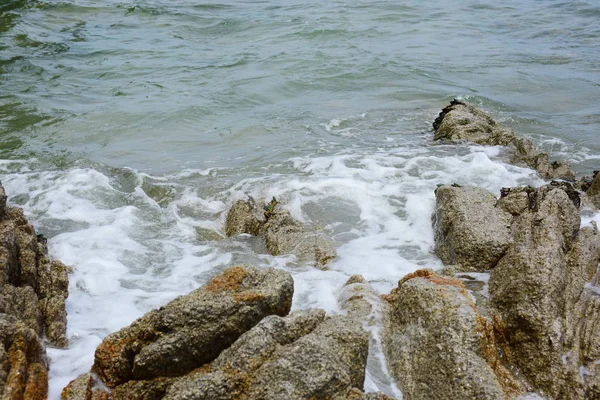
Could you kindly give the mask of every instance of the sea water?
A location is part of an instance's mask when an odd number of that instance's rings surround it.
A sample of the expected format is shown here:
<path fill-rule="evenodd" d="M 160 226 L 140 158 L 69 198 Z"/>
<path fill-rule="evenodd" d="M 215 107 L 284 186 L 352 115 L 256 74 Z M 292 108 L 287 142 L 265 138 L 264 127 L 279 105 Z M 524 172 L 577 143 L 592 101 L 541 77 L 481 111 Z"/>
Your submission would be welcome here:
<path fill-rule="evenodd" d="M 95 349 L 102 339 L 150 310 L 193 290 L 230 265 L 245 264 L 285 269 L 294 276 L 293 309 L 321 307 L 331 314 L 343 313 L 337 300 L 342 286 L 351 274 L 362 274 L 379 293 L 388 293 L 402 276 L 419 268 L 441 268 L 441 262 L 431 253 L 433 238 L 431 220 L 437 184 L 479 185 L 498 195 L 501 187 L 544 184 L 533 170 L 507 164 L 504 148 L 432 143 L 431 124 L 440 109 L 456 96 L 477 105 L 557 159 L 568 159 L 580 175 L 600 168 L 600 24 L 600 5 L 593 1 L 409 1 L 242 1 L 92 0 L 48 1 L 6 0 L 0 6 L 0 178 L 12 204 L 23 207 L 28 218 L 49 240 L 50 253 L 72 267 L 67 305 L 69 348 L 48 350 L 50 361 L 50 399 L 56 399 L 67 382 L 90 369 Z M 225 238 L 223 227 L 226 213 L 234 201 L 249 197 L 265 201 L 274 197 L 299 220 L 324 228 L 336 241 L 338 257 L 325 272 L 298 263 L 294 256 L 269 256 L 254 237 Z M 386 370 L 376 327 L 364 389 L 402 397 Z M 600 220 L 599 215 L 585 215 L 584 224 Z"/>

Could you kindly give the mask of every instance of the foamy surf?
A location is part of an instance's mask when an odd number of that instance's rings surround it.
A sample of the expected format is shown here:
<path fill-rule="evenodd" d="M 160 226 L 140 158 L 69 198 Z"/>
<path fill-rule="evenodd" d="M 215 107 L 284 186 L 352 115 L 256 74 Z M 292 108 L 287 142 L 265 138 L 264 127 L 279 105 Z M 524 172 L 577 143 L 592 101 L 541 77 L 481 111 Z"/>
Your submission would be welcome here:
<path fill-rule="evenodd" d="M 442 263 L 430 253 L 433 243 L 431 216 L 435 202 L 434 191 L 438 184 L 453 183 L 482 186 L 498 195 L 500 188 L 526 184 L 538 185 L 542 182 L 533 171 L 499 162 L 500 149 L 491 147 L 441 145 L 425 147 L 399 147 L 349 154 L 295 157 L 288 160 L 288 172 L 249 177 L 208 192 L 201 190 L 203 181 L 230 174 L 227 169 L 185 170 L 178 174 L 155 176 L 128 170 L 129 180 L 124 184 L 122 174 L 113 175 L 90 168 L 74 168 L 64 171 L 35 171 L 24 161 L 16 171 L 5 171 L 3 182 L 11 201 L 20 204 L 41 232 L 49 232 L 51 254 L 72 266 L 67 304 L 69 349 L 50 349 L 50 398 L 58 398 L 62 389 L 69 381 L 90 369 L 95 348 L 106 335 L 127 325 L 146 312 L 196 288 L 229 265 L 244 263 L 285 269 L 292 273 L 295 283 L 293 309 L 321 308 L 332 314 L 343 313 L 338 302 L 339 290 L 352 274 L 362 274 L 380 294 L 389 292 L 401 277 L 420 268 L 440 268 Z M 327 272 L 300 265 L 293 256 L 270 257 L 253 237 L 224 238 L 223 226 L 225 213 L 234 201 L 247 196 L 262 200 L 276 196 L 295 218 L 321 226 L 333 236 L 337 244 L 338 256 Z M 387 373 L 377 331 L 372 331 L 374 338 L 367 375 L 367 391 L 383 391 L 398 398 L 399 392 Z M 168 197 L 161 188 L 169 187 Z"/>

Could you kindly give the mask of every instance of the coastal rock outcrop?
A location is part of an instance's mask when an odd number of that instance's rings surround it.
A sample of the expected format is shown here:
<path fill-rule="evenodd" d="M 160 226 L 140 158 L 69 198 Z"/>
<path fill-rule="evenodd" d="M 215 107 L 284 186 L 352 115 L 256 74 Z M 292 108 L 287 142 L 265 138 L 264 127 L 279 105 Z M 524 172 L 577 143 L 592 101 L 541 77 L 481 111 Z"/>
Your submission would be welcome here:
<path fill-rule="evenodd" d="M 451 278 L 440 276 L 429 270 L 420 270 L 404 277 L 389 295 L 385 296 L 387 303 L 383 336 L 383 343 L 390 371 L 398 382 L 405 399 L 504 399 L 521 391 L 520 385 L 503 365 L 499 355 L 492 323 L 479 313 L 469 293 L 461 281 Z"/>
<path fill-rule="evenodd" d="M 124 329 L 107 337 L 97 349 L 95 362 L 91 372 L 80 376 L 63 390 L 62 398 L 71 400 L 152 399 L 182 400 L 187 399 L 304 399 L 309 398 L 383 400 L 388 398 L 381 394 L 366 394 L 362 392 L 368 348 L 368 336 L 359 323 L 343 316 L 327 317 L 323 310 L 301 310 L 288 315 L 293 291 L 292 277 L 286 272 L 270 268 L 238 267 L 228 269 L 197 290 L 145 315 Z"/>
<path fill-rule="evenodd" d="M 444 185 L 436 188 L 436 207 L 432 218 L 435 238 L 435 244 L 434 253 L 447 265 L 459 265 L 462 271 L 482 271 L 492 269 L 504 254 L 511 243 L 510 227 L 512 216 L 501 208 L 496 207 L 497 198 L 485 189 L 474 187 L 464 187 L 449 185 Z"/>
<path fill-rule="evenodd" d="M 368 348 L 368 337 L 361 327 L 343 317 L 326 317 L 323 310 L 297 311 L 284 318 L 274 316 L 268 317 L 247 333 L 203 370 L 187 375 L 172 385 L 164 398 L 170 400 L 195 399 L 231 399 L 243 397 L 253 399 L 292 399 L 315 398 L 347 399 L 353 388 L 362 389 Z"/>
<path fill-rule="evenodd" d="M 463 195 L 460 212 L 441 214 L 450 220 L 446 224 L 453 227 L 462 224 L 466 215 L 486 214 L 485 220 L 493 221 L 492 213 L 503 212 L 502 223 L 508 222 L 510 238 L 495 265 L 489 264 L 488 294 L 476 293 L 483 299 L 474 306 L 478 313 L 487 316 L 486 323 L 495 338 L 488 354 L 502 354 L 501 362 L 511 374 L 501 374 L 505 377 L 518 375 L 522 381 L 512 387 L 533 390 L 551 399 L 596 399 L 600 391 L 600 370 L 595 363 L 600 357 L 597 344 L 600 337 L 600 289 L 597 285 L 600 259 L 600 235 L 595 228 L 580 228 L 580 195 L 568 182 L 552 182 L 539 188 L 523 187 L 502 189 L 500 198 L 494 203 L 494 197 L 484 201 L 468 201 L 491 196 L 473 195 L 474 189 L 443 186 L 438 188 L 436 213 L 433 219 L 439 225 L 439 211 L 454 210 L 444 196 L 459 193 Z M 468 236 L 464 239 L 454 241 L 448 251 L 453 255 L 460 251 L 470 252 L 476 257 L 497 249 L 496 243 L 485 240 L 491 235 L 487 230 L 471 228 L 482 247 L 469 247 L 473 240 Z M 451 265 L 446 270 L 456 275 L 461 271 L 472 270 L 468 263 L 459 263 L 438 250 L 451 241 L 450 228 L 436 230 L 436 252 L 444 262 Z M 396 301 L 408 288 L 405 277 L 391 297 Z M 404 305 L 398 308 L 399 318 L 410 318 L 411 314 L 421 315 Z M 443 326 L 448 331 L 452 325 L 446 314 Z M 421 288 L 418 292 L 423 296 L 426 290 Z M 432 371 L 428 376 L 436 376 Z"/>
<path fill-rule="evenodd" d="M 106 337 L 96 350 L 93 370 L 109 388 L 129 381 L 181 375 L 211 361 L 223 350 L 229 346 L 242 334 L 268 315 L 286 315 L 290 310 L 293 291 L 293 281 L 289 274 L 279 270 L 237 266 L 228 269 L 212 279 L 209 283 L 185 296 L 179 297 L 160 309 L 151 311 L 125 328 Z"/>
<path fill-rule="evenodd" d="M 44 345 L 36 332 L 14 317 L 6 314 L 0 314 L 0 395 L 2 399 L 24 399 L 41 400 L 46 398 L 48 389 L 48 363 Z"/>
<path fill-rule="evenodd" d="M 568 163 L 555 161 L 549 163 L 548 154 L 536 150 L 531 140 L 516 136 L 509 128 L 503 127 L 482 111 L 467 103 L 455 99 L 439 113 L 433 124 L 434 133 L 434 140 L 468 141 L 477 144 L 495 146 L 499 145 L 509 147 L 512 151 L 511 162 L 524 164 L 538 171 L 544 179 L 563 179 L 573 181 L 575 177 L 574 173 Z"/>
<path fill-rule="evenodd" d="M 250 200 L 239 200 L 235 202 L 226 217 L 225 232 L 230 237 L 245 233 L 256 236 L 260 236 L 264 238 L 267 251 L 272 255 L 294 254 L 300 262 L 310 263 L 319 268 L 323 268 L 337 256 L 334 242 L 324 231 L 298 221 L 291 217 L 289 211 L 279 209 L 278 202 L 274 199 L 265 208 L 264 219 L 260 219 L 258 210 L 254 201 Z"/>
<path fill-rule="evenodd" d="M 48 389 L 47 375 L 48 366 L 43 338 L 47 339 L 50 344 L 57 347 L 67 346 L 65 301 L 68 294 L 68 284 L 67 267 L 59 261 L 50 259 L 47 253 L 45 237 L 37 235 L 33 226 L 29 224 L 20 208 L 7 206 L 7 197 L 4 189 L 0 184 L 0 340 L 0 397 L 4 399 L 44 399 Z"/>

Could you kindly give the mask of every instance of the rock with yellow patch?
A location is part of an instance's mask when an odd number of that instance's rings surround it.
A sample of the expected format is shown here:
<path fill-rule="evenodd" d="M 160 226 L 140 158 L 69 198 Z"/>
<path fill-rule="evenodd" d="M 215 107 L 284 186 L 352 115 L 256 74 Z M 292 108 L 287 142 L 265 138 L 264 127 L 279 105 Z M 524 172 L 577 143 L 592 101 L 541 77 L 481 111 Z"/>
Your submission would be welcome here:
<path fill-rule="evenodd" d="M 169 378 L 183 375 L 213 360 L 243 334 L 268 315 L 286 315 L 290 310 L 293 291 L 293 281 L 289 273 L 271 268 L 260 269 L 248 266 L 235 266 L 227 269 L 221 274 L 214 277 L 205 285 L 187 295 L 179 297 L 159 309 L 151 311 L 121 330 L 106 337 L 96 350 L 92 371 L 97 375 L 98 383 L 110 387 L 113 398 L 119 393 L 161 393 L 170 383 Z M 66 399 L 82 399 L 87 397 L 62 395 Z"/>
<path fill-rule="evenodd" d="M 48 384 L 48 366 L 45 349 L 36 332 L 14 317 L 6 314 L 0 314 L 0 399 L 20 399 L 43 400 L 47 398 Z"/>
<path fill-rule="evenodd" d="M 45 239 L 38 238 L 35 229 L 28 222 L 20 208 L 6 206 L 6 197 L 4 193 L 4 189 L 0 186 L 0 312 L 15 316 L 36 332 L 39 337 L 46 337 L 55 347 L 63 347 L 67 346 L 66 331 L 66 318 L 65 301 L 68 296 L 68 284 L 67 267 L 58 260 L 51 260 L 47 255 Z"/>
<path fill-rule="evenodd" d="M 498 357 L 492 324 L 478 313 L 473 300 L 461 281 L 437 275 L 430 270 L 420 270 L 403 278 L 395 289 L 385 297 L 388 304 L 384 316 L 383 344 L 390 372 L 396 378 L 406 400 L 423 399 L 504 399 L 519 392 L 519 385 L 504 367 Z"/>
<path fill-rule="evenodd" d="M 491 297 L 491 311 L 500 318 L 505 336 L 513 356 L 512 360 L 533 387 L 557 399 L 583 399 L 583 383 L 579 371 L 577 351 L 568 345 L 568 325 L 578 324 L 578 319 L 573 313 L 573 304 L 580 296 L 586 281 L 590 279 L 598 264 L 598 257 L 591 254 L 597 252 L 588 248 L 592 233 L 578 232 L 580 224 L 579 212 L 563 188 L 547 185 L 528 193 L 529 203 L 527 208 L 515 217 L 512 228 L 513 243 L 506 254 L 491 273 L 489 283 L 489 290 Z M 595 258 L 595 262 L 583 261 Z"/>

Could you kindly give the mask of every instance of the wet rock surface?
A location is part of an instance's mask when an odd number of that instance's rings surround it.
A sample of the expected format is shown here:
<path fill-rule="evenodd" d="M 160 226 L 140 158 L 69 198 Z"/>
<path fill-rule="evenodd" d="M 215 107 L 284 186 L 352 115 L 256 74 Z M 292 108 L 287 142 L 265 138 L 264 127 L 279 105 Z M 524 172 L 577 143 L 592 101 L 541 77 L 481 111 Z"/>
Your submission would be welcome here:
<path fill-rule="evenodd" d="M 106 400 L 111 399 L 212 399 L 388 399 L 383 394 L 366 394 L 362 392 L 368 349 L 368 335 L 357 321 L 344 316 L 328 317 L 323 310 L 301 310 L 288 315 L 293 289 L 291 277 L 288 273 L 268 268 L 234 267 L 215 277 L 206 285 L 187 295 L 177 299 L 158 310 L 152 311 L 120 331 L 107 337 L 97 349 L 95 363 L 91 373 L 81 375 L 63 390 L 62 399 Z"/>
<path fill-rule="evenodd" d="M 274 316 L 264 319 L 261 323 L 241 337 L 233 346 L 222 353 L 206 370 L 188 375 L 171 386 L 165 398 L 173 400 L 190 399 L 236 398 L 236 395 L 251 399 L 274 399 L 331 398 L 345 399 L 353 388 L 362 388 L 368 347 L 368 337 L 361 327 L 342 317 L 326 317 L 323 310 L 297 311 L 284 319 Z"/>
<path fill-rule="evenodd" d="M 270 314 L 285 315 L 289 312 L 293 291 L 293 282 L 289 274 L 277 270 L 238 266 L 227 269 L 224 273 L 213 278 L 209 283 L 185 296 L 179 297 L 160 309 L 151 311 L 125 328 L 106 337 L 96 350 L 93 371 L 111 388 L 128 381 L 180 375 L 211 361 L 224 349 L 230 345 L 242 334 Z"/>
<path fill-rule="evenodd" d="M 598 399 L 600 378 L 597 362 L 600 358 L 598 347 L 600 332 L 598 269 L 600 261 L 600 235 L 595 228 L 580 228 L 579 207 L 581 203 L 580 194 L 567 182 L 553 182 L 540 188 L 524 187 L 503 189 L 494 207 L 503 210 L 509 217 L 511 240 L 497 264 L 490 267 L 488 294 L 472 287 L 470 293 L 480 297 L 474 308 L 484 317 L 494 339 L 487 354 L 501 355 L 499 363 L 506 367 L 503 377 L 522 377 L 511 387 L 534 391 L 545 397 L 555 399 Z M 484 202 L 468 201 L 469 197 L 478 198 L 471 194 L 462 204 L 461 213 L 448 214 L 450 225 L 460 224 L 464 218 L 462 214 L 489 213 L 492 201 Z M 449 275 L 461 276 L 470 269 L 441 254 L 440 258 L 451 265 L 445 269 Z M 403 306 L 398 308 L 397 320 L 389 325 L 398 330 L 399 322 L 421 314 Z M 401 284 L 390 297 L 398 301 L 398 294 L 407 290 L 407 281 Z M 449 239 L 445 236 L 436 234 L 436 248 Z M 441 190 L 469 193 L 469 189 L 440 187 Z M 446 202 L 441 196 L 437 196 L 438 208 L 444 206 Z M 447 313 L 440 320 L 446 318 L 445 329 L 450 329 L 451 324 Z M 473 248 L 473 255 L 485 254 L 485 250 Z M 460 240 L 455 246 L 467 247 L 466 240 Z M 410 335 L 410 330 L 405 327 L 400 329 L 403 335 Z M 494 244 L 483 244 L 490 250 L 494 249 Z M 420 288 L 420 295 L 424 296 L 425 288 Z M 487 233 L 478 232 L 484 239 Z"/>
<path fill-rule="evenodd" d="M 461 281 L 448 277 L 440 276 L 429 270 L 420 270 L 404 277 L 386 298 L 388 305 L 385 315 L 383 342 L 390 371 L 397 380 L 405 399 L 503 399 L 520 392 L 520 385 L 502 364 L 496 349 L 496 342 L 491 322 L 479 314 L 469 293 Z"/>
<path fill-rule="evenodd" d="M 315 227 L 303 223 L 292 218 L 289 211 L 280 209 L 276 200 L 266 205 L 262 220 L 254 200 L 237 200 L 228 213 L 226 219 L 225 232 L 228 237 L 235 236 L 243 233 L 263 237 L 268 252 L 272 255 L 294 254 L 300 262 L 312 264 L 318 268 L 323 268 L 337 256 L 333 240 L 323 231 Z"/>
<path fill-rule="evenodd" d="M 433 221 L 435 240 L 434 252 L 445 264 L 450 265 L 459 264 L 462 271 L 483 271 L 493 268 L 504 254 L 511 242 L 510 225 L 512 218 L 510 214 L 495 205 L 497 201 L 494 195 L 482 188 L 445 185 L 436 188 L 436 205 Z"/>
<path fill-rule="evenodd" d="M 568 163 L 562 162 L 549 162 L 548 154 L 536 150 L 533 144 L 529 139 L 518 137 L 509 129 L 500 125 L 484 112 L 469 104 L 458 100 L 453 100 L 448 106 L 443 109 L 433 123 L 434 135 L 434 140 L 467 141 L 477 144 L 495 146 L 499 145 L 509 147 L 512 152 L 511 163 L 524 164 L 538 171 L 544 179 L 556 179 L 575 180 L 575 175 Z"/>
<path fill-rule="evenodd" d="M 580 266 L 578 262 L 569 269 L 568 256 L 580 224 L 579 212 L 564 190 L 548 185 L 530 192 L 530 206 L 515 218 L 513 225 L 514 244 L 492 272 L 489 283 L 492 309 L 499 315 L 516 364 L 533 385 L 558 398 L 583 398 L 576 394 L 580 385 L 578 369 L 562 356 L 569 352 L 562 344 L 564 340 L 564 313 L 566 305 L 566 291 L 577 289 L 569 286 Z M 579 291 L 583 290 L 583 282 L 579 282 Z"/>
<path fill-rule="evenodd" d="M 46 398 L 48 389 L 48 364 L 44 345 L 35 331 L 14 317 L 6 314 L 0 314 L 0 393 L 3 399 L 27 399 L 40 400 Z"/>
<path fill-rule="evenodd" d="M 48 370 L 44 338 L 54 347 L 63 347 L 67 345 L 65 300 L 68 294 L 67 267 L 59 261 L 50 259 L 47 254 L 46 241 L 28 222 L 20 208 L 7 206 L 7 197 L 4 189 L 0 184 L 0 385 L 0 398 L 5 399 L 46 399 L 48 387 L 47 378 Z"/>
<path fill-rule="evenodd" d="M 594 171 L 593 176 L 584 176 L 574 185 L 576 189 L 581 191 L 581 192 L 585 193 L 584 200 L 584 205 L 594 209 L 600 209 L 600 171 Z"/>

